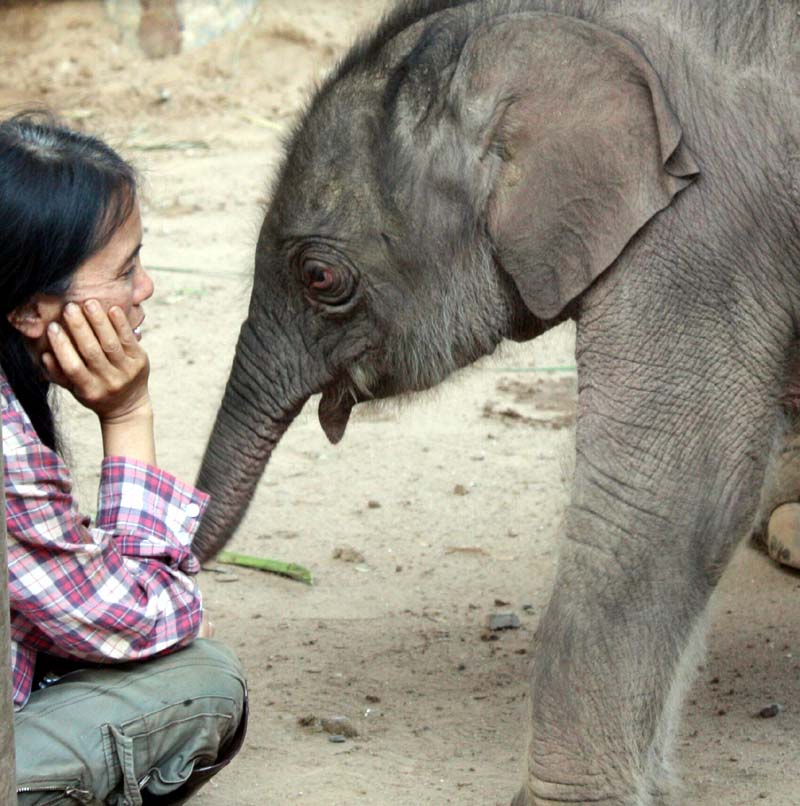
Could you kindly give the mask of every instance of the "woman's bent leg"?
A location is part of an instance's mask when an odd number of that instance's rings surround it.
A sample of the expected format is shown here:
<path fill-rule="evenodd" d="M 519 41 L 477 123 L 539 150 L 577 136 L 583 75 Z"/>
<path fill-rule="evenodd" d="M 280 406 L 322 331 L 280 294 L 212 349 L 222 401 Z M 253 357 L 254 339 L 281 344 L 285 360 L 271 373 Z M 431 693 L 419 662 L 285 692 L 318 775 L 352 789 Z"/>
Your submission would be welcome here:
<path fill-rule="evenodd" d="M 168 793 L 195 788 L 190 781 L 196 769 L 205 769 L 194 780 L 205 780 L 223 766 L 222 757 L 229 759 L 242 743 L 246 702 L 246 686 L 241 664 L 230 649 L 216 641 L 198 639 L 188 648 L 148 661 L 81 670 L 68 674 L 51 687 L 33 693 L 26 707 L 15 715 L 18 806 L 107 803 L 128 806 L 170 802 Z"/>

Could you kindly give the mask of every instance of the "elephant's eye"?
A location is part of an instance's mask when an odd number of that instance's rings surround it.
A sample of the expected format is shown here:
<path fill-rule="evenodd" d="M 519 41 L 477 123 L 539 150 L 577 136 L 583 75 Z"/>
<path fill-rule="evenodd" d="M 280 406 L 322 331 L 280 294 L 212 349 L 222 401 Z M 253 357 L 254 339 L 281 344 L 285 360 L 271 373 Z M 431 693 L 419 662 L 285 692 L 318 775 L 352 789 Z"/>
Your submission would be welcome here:
<path fill-rule="evenodd" d="M 330 289 L 334 283 L 334 273 L 332 267 L 320 263 L 316 261 L 305 261 L 303 265 L 303 273 L 304 283 L 307 288 L 322 291 Z"/>
<path fill-rule="evenodd" d="M 351 272 L 344 266 L 329 264 L 314 258 L 306 258 L 301 265 L 301 278 L 307 294 L 311 299 L 327 305 L 341 305 L 350 299 L 354 291 L 355 283 Z"/>

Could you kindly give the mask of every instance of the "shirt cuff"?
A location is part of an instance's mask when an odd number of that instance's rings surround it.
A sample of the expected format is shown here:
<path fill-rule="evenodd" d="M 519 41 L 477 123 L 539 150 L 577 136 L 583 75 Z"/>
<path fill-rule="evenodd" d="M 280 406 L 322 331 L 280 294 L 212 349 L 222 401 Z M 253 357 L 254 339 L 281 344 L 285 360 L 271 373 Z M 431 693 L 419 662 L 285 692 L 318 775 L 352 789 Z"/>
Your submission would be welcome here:
<path fill-rule="evenodd" d="M 209 500 L 208 495 L 181 481 L 171 474 L 149 464 L 125 457 L 109 456 L 102 461 L 98 498 L 97 527 L 106 530 L 113 530 L 117 536 L 116 543 L 123 553 L 130 556 L 157 556 L 172 560 L 172 564 L 189 573 L 199 571 L 199 564 L 190 551 L 191 543 Z"/>

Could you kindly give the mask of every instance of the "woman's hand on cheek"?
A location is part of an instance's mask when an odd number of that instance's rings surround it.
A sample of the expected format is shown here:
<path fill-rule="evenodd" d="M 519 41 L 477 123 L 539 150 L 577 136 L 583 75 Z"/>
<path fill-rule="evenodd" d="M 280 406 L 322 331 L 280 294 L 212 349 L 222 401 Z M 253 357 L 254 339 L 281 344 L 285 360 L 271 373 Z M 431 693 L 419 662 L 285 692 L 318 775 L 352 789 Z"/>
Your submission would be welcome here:
<path fill-rule="evenodd" d="M 152 416 L 148 387 L 149 363 L 147 355 L 139 344 L 123 311 L 118 307 L 112 307 L 107 313 L 97 300 L 87 300 L 82 307 L 75 303 L 68 303 L 64 310 L 62 324 L 50 323 L 47 334 L 52 353 L 43 353 L 42 360 L 51 381 L 68 389 L 82 404 L 96 413 L 102 422 L 121 423 L 144 414 Z"/>

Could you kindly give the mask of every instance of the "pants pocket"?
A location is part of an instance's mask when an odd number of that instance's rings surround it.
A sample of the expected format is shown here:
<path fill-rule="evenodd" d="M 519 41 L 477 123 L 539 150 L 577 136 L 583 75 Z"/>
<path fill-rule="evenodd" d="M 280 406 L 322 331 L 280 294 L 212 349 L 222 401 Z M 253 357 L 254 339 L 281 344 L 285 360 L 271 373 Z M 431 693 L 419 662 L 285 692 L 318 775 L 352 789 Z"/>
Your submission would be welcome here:
<path fill-rule="evenodd" d="M 16 789 L 18 806 L 58 806 L 99 803 L 91 791 L 85 788 L 82 781 L 78 780 L 64 781 L 66 780 L 44 779 L 19 783 Z"/>
<path fill-rule="evenodd" d="M 154 795 L 162 795 L 174 791 L 188 779 L 196 765 L 204 766 L 215 762 L 221 745 L 235 730 L 238 720 L 238 706 L 235 701 L 219 697 L 200 697 L 186 700 L 126 722 L 118 726 L 108 724 L 103 727 L 112 749 L 108 761 L 109 780 L 118 782 L 114 790 L 117 800 L 112 795 L 107 802 L 116 806 L 142 806 L 141 790 L 145 788 Z"/>
<path fill-rule="evenodd" d="M 115 762 L 113 771 L 110 771 L 109 780 L 114 781 L 119 780 L 120 784 L 107 798 L 107 802 L 116 806 L 141 806 L 142 800 L 135 764 L 135 756 L 133 740 L 117 727 L 109 724 L 103 727 L 107 730 L 114 753 L 112 757 Z"/>

